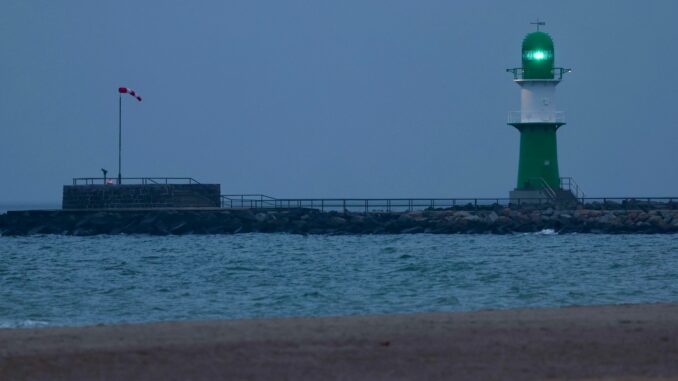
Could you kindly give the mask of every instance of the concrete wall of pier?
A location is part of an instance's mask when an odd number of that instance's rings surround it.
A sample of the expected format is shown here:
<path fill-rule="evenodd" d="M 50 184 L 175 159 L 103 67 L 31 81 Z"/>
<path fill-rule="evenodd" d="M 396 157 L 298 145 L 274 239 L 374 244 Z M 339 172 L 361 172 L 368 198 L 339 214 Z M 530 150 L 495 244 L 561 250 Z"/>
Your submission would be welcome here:
<path fill-rule="evenodd" d="M 160 184 L 110 185 L 98 184 L 96 185 L 67 185 L 63 187 L 63 194 L 62 205 L 63 209 L 102 209 L 125 208 L 172 208 L 195 207 L 220 207 L 220 184 Z"/>

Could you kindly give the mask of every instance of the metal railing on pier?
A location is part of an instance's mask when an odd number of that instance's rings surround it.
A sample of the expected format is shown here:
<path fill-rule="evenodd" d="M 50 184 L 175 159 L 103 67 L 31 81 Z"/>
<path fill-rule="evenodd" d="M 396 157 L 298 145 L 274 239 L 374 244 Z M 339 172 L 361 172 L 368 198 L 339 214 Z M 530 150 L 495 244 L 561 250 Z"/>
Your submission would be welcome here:
<path fill-rule="evenodd" d="M 578 199 L 585 209 L 614 210 L 645 210 L 668 209 L 678 209 L 678 197 L 583 197 Z"/>
<path fill-rule="evenodd" d="M 579 186 L 572 177 L 560 177 L 560 188 L 564 190 L 570 191 L 577 200 L 585 200 L 585 195 Z"/>
<path fill-rule="evenodd" d="M 509 198 L 382 198 L 302 198 L 278 199 L 261 195 L 223 195 L 222 200 L 222 207 L 227 208 L 259 209 L 300 208 L 318 209 L 322 211 L 380 212 L 391 212 L 460 207 L 470 207 L 474 208 L 487 207 L 495 205 L 508 205 Z M 533 202 L 540 202 L 534 198 Z"/>
<path fill-rule="evenodd" d="M 548 183 L 544 178 L 539 177 L 535 178 L 532 178 L 528 180 L 530 184 L 536 188 L 541 190 L 542 194 L 546 197 L 551 201 L 556 200 L 558 196 L 556 192 Z"/>
<path fill-rule="evenodd" d="M 198 181 L 190 177 L 122 177 L 120 184 L 140 184 L 144 185 L 153 184 L 159 185 L 174 184 L 200 184 Z M 117 177 L 83 177 L 79 178 L 73 178 L 73 185 L 115 185 L 119 184 Z"/>
<path fill-rule="evenodd" d="M 277 199 L 263 194 L 242 194 L 238 195 L 221 195 L 221 207 L 224 208 L 277 208 L 276 203 Z"/>
<path fill-rule="evenodd" d="M 317 209 L 323 211 L 352 212 L 404 212 L 422 210 L 453 209 L 465 210 L 492 209 L 499 207 L 531 206 L 536 207 L 557 207 L 556 201 L 545 198 L 400 198 L 276 198 L 259 194 L 245 194 L 241 195 L 222 195 L 221 202 L 222 208 L 241 209 L 281 209 L 298 208 Z M 587 208 L 598 209 L 656 209 L 660 208 L 671 209 L 678 209 L 678 197 L 649 197 L 639 198 L 614 197 L 610 198 L 583 198 L 579 199 Z"/>

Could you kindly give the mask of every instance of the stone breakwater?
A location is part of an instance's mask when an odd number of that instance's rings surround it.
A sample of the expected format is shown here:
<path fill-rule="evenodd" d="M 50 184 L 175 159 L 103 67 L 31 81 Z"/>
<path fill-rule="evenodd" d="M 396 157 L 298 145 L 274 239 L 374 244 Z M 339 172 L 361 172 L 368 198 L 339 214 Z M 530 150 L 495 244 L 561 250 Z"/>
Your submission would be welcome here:
<path fill-rule="evenodd" d="M 678 233 L 678 209 L 630 210 L 612 210 L 533 208 L 525 207 L 517 209 L 497 207 L 489 210 L 432 210 L 396 213 L 353 213 L 323 212 L 312 209 L 212 209 L 62 210 L 11 211 L 0 216 L 0 235 L 60 234 L 81 236 L 103 234 L 141 234 L 164 235 L 197 234 L 226 234 L 256 232 L 281 232 L 297 234 L 402 234 L 421 233 L 444 234 L 464 233 L 479 234 L 505 234 L 527 232 L 538 232 L 549 228 L 559 233 Z"/>

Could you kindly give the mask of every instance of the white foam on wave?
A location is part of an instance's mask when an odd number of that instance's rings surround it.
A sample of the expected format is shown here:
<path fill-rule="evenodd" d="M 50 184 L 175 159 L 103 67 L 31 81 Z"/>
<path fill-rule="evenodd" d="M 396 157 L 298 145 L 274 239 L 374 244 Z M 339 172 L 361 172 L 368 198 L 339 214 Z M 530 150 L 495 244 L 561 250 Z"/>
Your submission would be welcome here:
<path fill-rule="evenodd" d="M 536 233 L 536 234 L 541 235 L 557 235 L 558 233 L 553 229 L 542 229 L 542 230 Z"/>
<path fill-rule="evenodd" d="M 44 321 L 28 320 L 4 321 L 0 320 L 0 329 L 5 328 L 33 328 L 46 327 L 49 323 Z"/>

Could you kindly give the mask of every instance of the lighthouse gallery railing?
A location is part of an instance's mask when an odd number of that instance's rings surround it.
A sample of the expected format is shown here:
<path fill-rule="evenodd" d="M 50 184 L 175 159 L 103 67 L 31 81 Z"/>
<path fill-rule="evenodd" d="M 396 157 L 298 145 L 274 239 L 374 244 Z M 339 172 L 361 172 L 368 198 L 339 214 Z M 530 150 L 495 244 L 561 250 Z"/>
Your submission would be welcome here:
<path fill-rule="evenodd" d="M 566 123 L 565 120 L 565 112 L 561 111 L 540 113 L 531 112 L 527 113 L 524 113 L 520 111 L 510 111 L 508 115 L 507 124 L 532 123 L 553 123 L 562 124 Z"/>
<path fill-rule="evenodd" d="M 562 68 L 558 67 L 552 69 L 552 73 L 554 78 L 551 80 L 558 80 L 558 81 L 562 80 L 563 75 L 572 71 L 572 69 L 566 68 Z M 506 69 L 506 71 L 512 73 L 515 80 L 531 80 L 524 78 L 525 68 L 512 68 L 510 69 Z M 542 78 L 537 80 L 543 80 Z"/>

